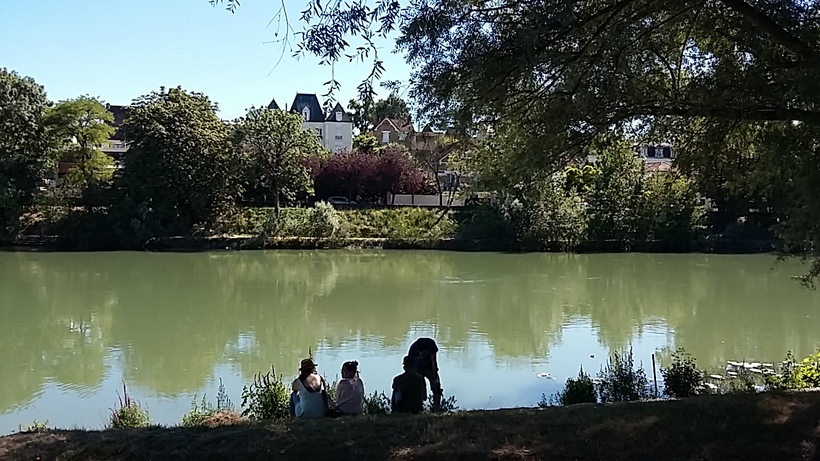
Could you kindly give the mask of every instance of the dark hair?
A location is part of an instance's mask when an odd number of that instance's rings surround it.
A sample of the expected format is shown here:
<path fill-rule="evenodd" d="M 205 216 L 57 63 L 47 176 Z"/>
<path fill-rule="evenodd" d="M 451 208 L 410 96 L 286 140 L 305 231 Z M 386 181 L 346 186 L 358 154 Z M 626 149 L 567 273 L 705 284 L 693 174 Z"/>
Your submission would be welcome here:
<path fill-rule="evenodd" d="M 356 373 L 358 372 L 358 362 L 356 361 L 348 361 L 343 364 L 343 369 Z"/>

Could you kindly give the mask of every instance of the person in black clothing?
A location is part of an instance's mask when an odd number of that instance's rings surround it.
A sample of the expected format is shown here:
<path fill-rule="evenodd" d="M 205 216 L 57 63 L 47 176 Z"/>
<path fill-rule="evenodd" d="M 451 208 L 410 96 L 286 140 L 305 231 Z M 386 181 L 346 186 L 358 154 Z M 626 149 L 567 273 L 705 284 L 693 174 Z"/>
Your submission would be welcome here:
<path fill-rule="evenodd" d="M 431 338 L 427 338 L 423 337 L 416 340 L 410 347 L 408 354 L 415 362 L 416 371 L 429 380 L 431 389 L 433 393 L 433 398 L 432 411 L 436 412 L 440 410 L 443 391 L 440 379 L 436 355 L 439 350 L 435 341 Z"/>
<path fill-rule="evenodd" d="M 427 391 L 425 378 L 415 370 L 415 359 L 406 355 L 403 360 L 404 373 L 394 377 L 392 385 L 393 390 L 391 399 L 392 407 L 394 413 L 411 413 L 416 414 L 422 412 L 423 408 L 423 403 L 427 398 Z"/>

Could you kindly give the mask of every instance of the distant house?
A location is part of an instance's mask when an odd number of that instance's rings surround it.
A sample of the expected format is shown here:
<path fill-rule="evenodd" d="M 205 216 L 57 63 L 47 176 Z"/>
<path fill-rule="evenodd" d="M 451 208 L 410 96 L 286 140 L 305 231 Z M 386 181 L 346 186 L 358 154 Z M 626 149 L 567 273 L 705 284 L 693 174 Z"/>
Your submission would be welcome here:
<path fill-rule="evenodd" d="M 126 106 L 107 104 L 106 109 L 113 114 L 114 118 L 112 125 L 116 130 L 109 140 L 100 147 L 101 151 L 109 155 L 119 164 L 123 156 L 128 149 L 128 146 L 125 140 L 123 132 L 123 125 L 130 112 L 130 108 Z"/>
<path fill-rule="evenodd" d="M 675 155 L 670 144 L 665 144 L 651 145 L 642 145 L 638 150 L 639 155 L 644 159 L 648 161 L 661 161 L 665 160 L 670 161 L 675 159 Z"/>
<path fill-rule="evenodd" d="M 350 116 L 338 102 L 328 114 L 324 112 L 315 94 L 297 93 L 290 108 L 285 107 L 285 111 L 302 115 L 303 121 L 302 126 L 304 130 L 310 130 L 314 132 L 324 147 L 335 153 L 352 150 L 353 130 L 353 124 Z M 273 110 L 282 110 L 274 98 L 267 107 Z"/>
<path fill-rule="evenodd" d="M 384 145 L 394 143 L 406 144 L 414 133 L 413 125 L 408 121 L 397 119 L 386 118 L 376 123 L 371 133 L 376 138 L 380 144 Z"/>

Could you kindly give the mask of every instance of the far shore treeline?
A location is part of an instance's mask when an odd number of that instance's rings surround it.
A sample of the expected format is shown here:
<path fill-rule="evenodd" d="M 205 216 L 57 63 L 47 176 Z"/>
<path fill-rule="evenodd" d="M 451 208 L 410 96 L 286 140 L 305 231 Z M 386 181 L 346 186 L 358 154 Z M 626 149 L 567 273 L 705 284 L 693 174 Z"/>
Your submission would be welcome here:
<path fill-rule="evenodd" d="M 560 166 L 546 170 L 534 163 L 536 150 L 515 127 L 502 126 L 486 137 L 451 129 L 422 151 L 401 143 L 382 145 L 366 133 L 356 138 L 352 152 L 329 154 L 315 137 L 302 129 L 301 116 L 278 110 L 251 108 L 244 117 L 227 122 L 218 118 L 215 103 L 202 94 L 178 88 L 163 88 L 134 100 L 120 129 L 129 147 L 118 163 L 99 148 L 113 133 L 113 116 L 99 100 L 86 96 L 53 104 L 35 81 L 6 69 L 0 71 L 0 116 L 5 124 L 0 139 L 0 243 L 35 242 L 33 237 L 56 236 L 66 245 L 81 248 L 139 248 L 164 237 L 246 236 L 255 238 L 388 239 L 401 241 L 407 247 L 435 247 L 437 242 L 474 242 L 455 246 L 473 249 L 536 250 L 638 250 L 689 251 L 706 249 L 735 252 L 812 249 L 791 239 L 777 240 L 778 232 L 788 225 L 787 195 L 765 195 L 761 185 L 726 185 L 716 192 L 715 183 L 731 166 L 718 173 L 700 166 L 698 161 L 681 148 L 672 171 L 649 172 L 634 150 L 642 140 L 617 131 L 601 133 Z M 388 195 L 403 194 L 440 194 L 441 208 L 391 207 Z M 469 201 L 468 207 L 451 207 L 438 174 L 443 163 L 456 180 L 447 185 Z M 337 195 L 358 202 L 340 210 L 322 201 Z M 53 187 L 46 181 L 56 177 L 58 163 L 72 166 Z M 716 209 L 705 207 L 707 197 Z"/>

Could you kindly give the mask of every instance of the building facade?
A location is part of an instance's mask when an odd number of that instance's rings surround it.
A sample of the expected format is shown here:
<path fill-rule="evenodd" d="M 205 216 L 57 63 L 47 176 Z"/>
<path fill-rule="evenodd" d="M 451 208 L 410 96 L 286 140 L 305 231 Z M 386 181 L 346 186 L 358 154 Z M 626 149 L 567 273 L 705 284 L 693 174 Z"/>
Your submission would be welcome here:
<path fill-rule="evenodd" d="M 303 119 L 303 129 L 313 131 L 324 147 L 334 153 L 339 153 L 352 150 L 353 144 L 353 125 L 351 117 L 338 102 L 331 111 L 326 113 L 322 108 L 317 96 L 313 94 L 297 93 L 289 109 L 286 105 L 285 110 L 294 113 L 300 114 Z M 282 110 L 273 99 L 267 108 L 275 110 Z"/>

